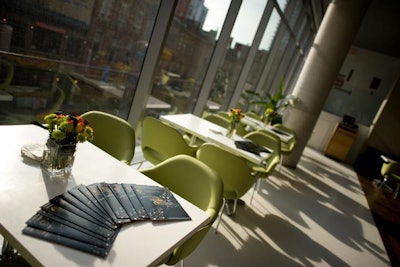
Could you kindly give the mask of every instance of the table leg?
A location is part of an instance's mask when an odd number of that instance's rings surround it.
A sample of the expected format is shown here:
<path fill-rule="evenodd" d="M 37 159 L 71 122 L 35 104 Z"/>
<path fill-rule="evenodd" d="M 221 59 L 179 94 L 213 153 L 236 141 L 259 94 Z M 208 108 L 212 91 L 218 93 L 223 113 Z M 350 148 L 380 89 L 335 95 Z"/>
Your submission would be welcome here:
<path fill-rule="evenodd" d="M 8 241 L 4 239 L 1 251 L 1 261 L 12 261 L 16 260 L 17 254 L 14 248 L 10 245 Z"/>

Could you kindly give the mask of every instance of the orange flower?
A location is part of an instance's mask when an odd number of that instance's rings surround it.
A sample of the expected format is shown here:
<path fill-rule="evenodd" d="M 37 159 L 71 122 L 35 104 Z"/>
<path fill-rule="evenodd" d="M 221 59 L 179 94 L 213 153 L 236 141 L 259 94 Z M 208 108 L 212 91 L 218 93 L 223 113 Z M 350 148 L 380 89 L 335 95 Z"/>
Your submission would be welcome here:
<path fill-rule="evenodd" d="M 59 113 L 52 113 L 54 114 L 49 114 L 44 117 L 50 134 L 50 138 L 54 140 L 60 144 L 74 144 L 78 142 L 82 142 L 93 139 L 93 129 L 89 126 L 89 122 L 80 116 L 76 116 L 66 115 Z"/>
<path fill-rule="evenodd" d="M 244 117 L 246 116 L 241 112 L 241 109 L 237 108 L 235 109 L 230 109 L 229 114 L 230 117 L 232 121 L 237 122 L 238 122 Z"/>

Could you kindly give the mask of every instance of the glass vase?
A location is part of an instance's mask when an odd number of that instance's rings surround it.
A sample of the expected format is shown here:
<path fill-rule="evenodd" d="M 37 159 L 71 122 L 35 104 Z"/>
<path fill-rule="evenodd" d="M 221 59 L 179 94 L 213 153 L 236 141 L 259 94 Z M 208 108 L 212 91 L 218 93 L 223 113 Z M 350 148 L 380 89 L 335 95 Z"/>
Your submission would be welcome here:
<path fill-rule="evenodd" d="M 50 178 L 67 178 L 70 176 L 72 169 L 75 156 L 76 147 L 76 143 L 72 144 L 59 144 L 54 140 L 49 138 L 46 143 L 44 148 L 43 153 L 41 164 L 42 169 L 47 173 Z"/>
<path fill-rule="evenodd" d="M 232 138 L 234 135 L 236 131 L 237 125 L 239 123 L 235 122 L 231 122 L 227 130 L 226 136 L 230 138 Z"/>

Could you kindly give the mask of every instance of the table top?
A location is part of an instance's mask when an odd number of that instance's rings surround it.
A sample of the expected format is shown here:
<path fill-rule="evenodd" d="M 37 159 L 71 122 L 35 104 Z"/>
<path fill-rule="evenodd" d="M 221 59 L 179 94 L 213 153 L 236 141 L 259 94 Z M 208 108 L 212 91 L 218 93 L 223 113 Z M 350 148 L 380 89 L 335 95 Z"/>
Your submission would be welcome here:
<path fill-rule="evenodd" d="M 146 106 L 146 109 L 171 109 L 171 105 L 153 96 L 149 96 Z"/>
<path fill-rule="evenodd" d="M 42 205 L 48 202 L 51 198 L 64 192 L 80 184 L 88 185 L 95 182 L 140 184 L 157 185 L 155 182 L 126 164 L 122 163 L 88 142 L 78 144 L 71 177 L 65 182 L 58 180 L 51 180 L 44 177 L 38 162 L 21 156 L 21 147 L 26 144 L 33 143 L 45 143 L 49 132 L 34 125 L 20 125 L 16 126 L 0 126 L 0 143 L 1 151 L 0 172 L 0 202 L 3 206 L 0 210 L 0 233 L 33 266 L 154 266 L 167 255 L 177 246 L 185 241 L 192 233 L 205 224 L 209 216 L 203 211 L 177 195 L 175 197 L 192 219 L 187 221 L 162 222 L 140 221 L 123 225 L 107 257 L 102 258 L 64 246 L 22 234 L 22 230 L 26 225 L 26 221 L 36 213 Z"/>
<path fill-rule="evenodd" d="M 259 164 L 268 157 L 269 154 L 265 153 L 261 153 L 261 157 L 254 154 L 241 149 L 237 148 L 234 142 L 237 141 L 245 141 L 244 138 L 236 134 L 231 138 L 225 136 L 227 129 L 209 121 L 192 114 L 187 114 L 182 114 L 166 115 L 160 116 L 160 119 L 169 123 L 175 127 L 180 129 L 196 137 L 209 142 L 215 143 L 219 145 L 223 148 L 230 152 L 240 156 L 246 159 L 255 164 Z"/>

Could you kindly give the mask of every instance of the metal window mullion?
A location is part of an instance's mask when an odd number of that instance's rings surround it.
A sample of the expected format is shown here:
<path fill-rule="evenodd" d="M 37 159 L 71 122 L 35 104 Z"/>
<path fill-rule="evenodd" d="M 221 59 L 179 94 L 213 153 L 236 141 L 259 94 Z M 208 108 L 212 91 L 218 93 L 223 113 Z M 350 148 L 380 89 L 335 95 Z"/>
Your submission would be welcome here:
<path fill-rule="evenodd" d="M 242 0 L 232 0 L 226 17 L 224 21 L 222 29 L 214 50 L 202 84 L 200 88 L 200 93 L 196 102 L 195 106 L 193 110 L 193 114 L 197 115 L 201 115 L 202 112 L 207 103 L 213 82 L 218 69 L 220 66 L 224 56 L 230 40 L 231 33 L 242 3 Z"/>
<path fill-rule="evenodd" d="M 268 24 L 273 10 L 273 3 L 270 1 L 268 1 L 261 19 L 251 47 L 242 69 L 233 94 L 229 103 L 229 107 L 233 107 L 237 105 L 245 85 L 249 72 L 254 61 L 255 55 L 259 48 L 263 35 Z"/>
<path fill-rule="evenodd" d="M 297 31 L 301 28 L 301 23 L 298 22 L 301 18 L 301 16 L 305 14 L 305 10 L 306 9 L 302 8 L 294 26 L 293 29 L 288 30 L 294 32 L 290 36 L 292 41 L 289 42 L 286 47 L 282 57 L 278 68 L 277 69 L 276 73 L 280 75 L 274 75 L 273 80 L 271 84 L 271 86 L 280 84 L 281 75 L 284 79 L 285 85 L 285 93 L 287 93 L 287 78 L 290 67 L 289 68 L 289 63 L 292 62 L 292 61 L 295 56 L 296 52 L 301 53 L 301 48 L 299 43 L 297 39 L 293 39 L 293 37 Z M 294 10 L 290 10 L 295 8 L 294 4 L 288 7 L 289 12 L 296 11 Z"/>
<path fill-rule="evenodd" d="M 141 71 L 138 78 L 136 89 L 128 117 L 128 121 L 138 130 L 138 125 L 145 111 L 146 107 L 147 101 L 151 93 L 155 71 L 158 63 L 159 57 L 162 51 L 165 41 L 167 37 L 169 28 L 174 16 L 174 11 L 178 0 L 164 0 L 160 1 L 160 5 L 149 42 L 145 57 L 143 62 Z"/>
<path fill-rule="evenodd" d="M 270 71 L 268 76 L 264 84 L 264 87 L 268 88 L 273 91 L 277 89 L 280 82 L 281 75 L 284 77 L 284 73 L 278 73 L 282 69 L 283 59 L 284 55 L 285 57 L 286 52 L 290 46 L 290 43 L 294 42 L 295 43 L 297 42 L 297 38 L 290 27 L 290 24 L 283 13 L 278 5 L 276 5 L 277 11 L 281 18 L 281 22 L 283 22 L 281 25 L 281 30 L 283 33 L 287 29 L 288 38 L 288 42 L 283 49 L 281 54 L 277 54 L 281 57 L 279 58 L 275 57 L 276 61 L 276 67 L 274 71 Z M 290 15 L 295 11 L 296 3 L 299 3 L 295 1 L 290 1 L 288 5 L 286 6 L 285 13 Z M 279 43 L 279 47 L 285 43 L 283 43 L 285 34 L 283 34 L 282 38 Z M 272 62 L 271 69 L 274 65 Z M 273 1 L 276 3 L 276 0 Z"/>
<path fill-rule="evenodd" d="M 257 84 L 256 91 L 262 93 L 263 90 L 265 86 L 266 81 L 270 73 L 271 67 L 273 63 L 278 51 L 285 32 L 284 33 L 284 28 L 282 24 L 278 25 L 278 29 L 273 41 L 271 48 L 269 52 L 268 58 L 260 78 Z"/>
<path fill-rule="evenodd" d="M 279 5 L 276 1 L 277 0 L 271 0 L 275 3 L 275 7 L 277 11 L 281 18 L 281 20 L 285 26 L 289 29 L 289 33 L 292 38 L 296 41 L 297 41 L 297 38 L 294 33 L 291 29 L 290 24 L 285 15 L 281 9 Z M 296 1 L 291 0 L 289 4 L 286 9 L 287 14 L 288 13 L 292 12 L 295 7 L 295 5 Z"/>

